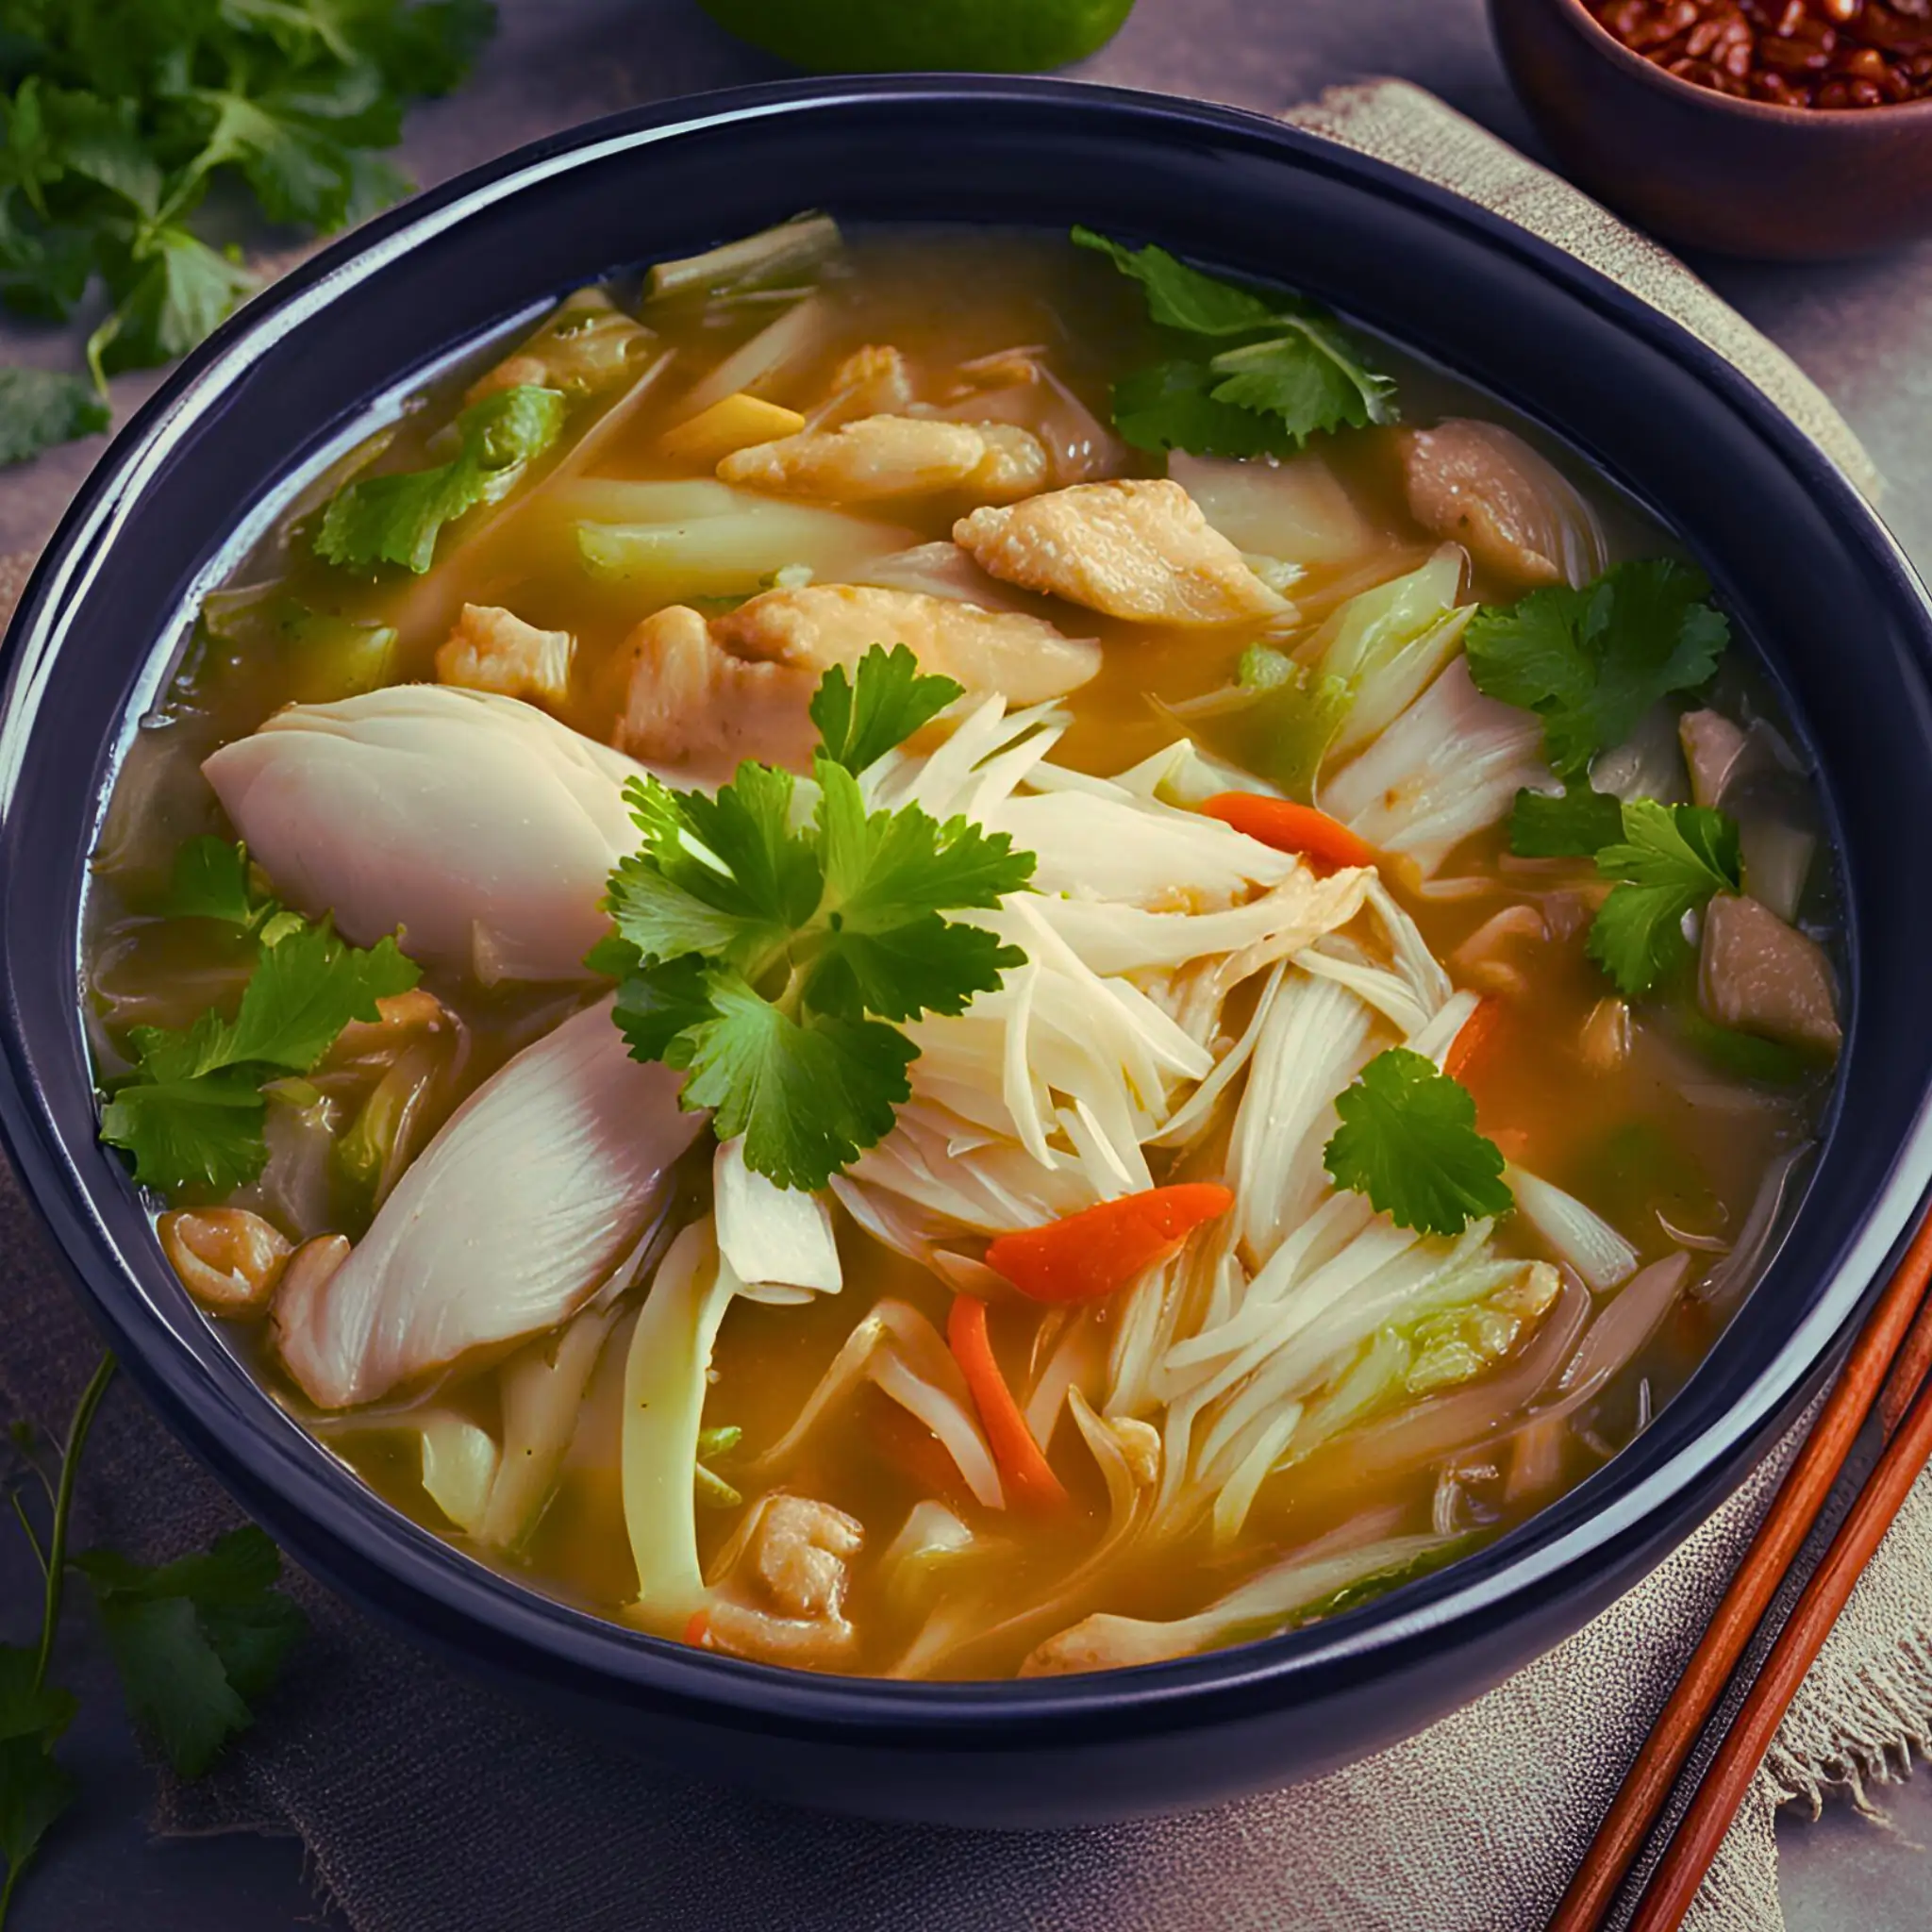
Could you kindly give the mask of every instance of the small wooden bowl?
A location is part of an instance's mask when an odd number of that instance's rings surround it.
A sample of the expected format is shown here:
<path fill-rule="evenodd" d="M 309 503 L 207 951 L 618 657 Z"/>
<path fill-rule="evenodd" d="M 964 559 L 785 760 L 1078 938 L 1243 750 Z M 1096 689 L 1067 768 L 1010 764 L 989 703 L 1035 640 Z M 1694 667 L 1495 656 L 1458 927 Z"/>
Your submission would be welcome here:
<path fill-rule="evenodd" d="M 1932 100 L 1870 108 L 1813 111 L 1740 100 L 1680 78 L 1624 46 L 1577 0 L 1488 0 L 1492 28 L 1514 88 L 1566 173 L 1603 202 L 1674 242 L 1730 255 L 1765 258 L 1824 259 L 1855 256 L 1899 245 L 1932 232 Z"/>

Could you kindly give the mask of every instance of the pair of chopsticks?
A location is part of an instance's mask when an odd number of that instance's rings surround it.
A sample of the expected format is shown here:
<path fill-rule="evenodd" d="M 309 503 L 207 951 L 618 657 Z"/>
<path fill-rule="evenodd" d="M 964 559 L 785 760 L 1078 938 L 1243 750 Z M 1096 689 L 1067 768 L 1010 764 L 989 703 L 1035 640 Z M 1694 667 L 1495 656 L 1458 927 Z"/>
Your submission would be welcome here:
<path fill-rule="evenodd" d="M 1821 1514 L 1852 1449 L 1875 1404 L 1886 1445 L 1793 1607 L 1654 1871 L 1629 1925 L 1630 1932 L 1673 1932 L 1680 1924 L 1805 1674 L 1932 1452 L 1932 1215 L 1927 1215 L 1855 1343 L 1837 1386 L 1795 1460 L 1691 1659 L 1654 1726 L 1548 1926 L 1548 1932 L 1594 1932 L 1602 1926 L 1733 1673 Z"/>

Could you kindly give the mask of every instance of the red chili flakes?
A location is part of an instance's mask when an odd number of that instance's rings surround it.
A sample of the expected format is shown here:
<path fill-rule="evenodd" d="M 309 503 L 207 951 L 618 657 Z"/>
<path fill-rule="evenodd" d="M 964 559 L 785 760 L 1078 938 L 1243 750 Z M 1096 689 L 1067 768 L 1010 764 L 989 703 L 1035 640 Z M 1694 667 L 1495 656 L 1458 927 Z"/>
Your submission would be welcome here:
<path fill-rule="evenodd" d="M 1617 40 L 1675 75 L 1725 94 L 1791 108 L 1836 109 L 1872 108 L 1932 96 L 1932 0 L 1588 0 L 1598 20 Z"/>

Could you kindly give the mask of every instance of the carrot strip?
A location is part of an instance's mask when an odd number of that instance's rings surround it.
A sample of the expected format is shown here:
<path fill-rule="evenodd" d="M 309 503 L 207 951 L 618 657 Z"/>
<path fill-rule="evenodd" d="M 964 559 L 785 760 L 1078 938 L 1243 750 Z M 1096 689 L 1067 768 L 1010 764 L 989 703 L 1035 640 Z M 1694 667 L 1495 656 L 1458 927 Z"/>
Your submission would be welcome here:
<path fill-rule="evenodd" d="M 1335 867 L 1374 867 L 1379 862 L 1376 850 L 1337 820 L 1311 807 L 1256 793 L 1232 791 L 1210 796 L 1199 808 L 1207 815 L 1219 819 L 1243 834 L 1280 850 L 1301 854 L 1315 862 Z"/>
<path fill-rule="evenodd" d="M 704 1647 L 708 1634 L 708 1618 L 707 1609 L 700 1607 L 691 1614 L 685 1626 L 682 1637 L 683 1643 L 694 1647 Z"/>
<path fill-rule="evenodd" d="M 1004 1377 L 991 1345 L 985 1303 L 974 1295 L 960 1293 L 954 1298 L 947 1324 L 948 1344 L 964 1375 L 1000 1473 L 1019 1498 L 1037 1506 L 1063 1507 L 1069 1501 L 1067 1492 L 1033 1437 L 1024 1416 Z"/>
<path fill-rule="evenodd" d="M 1087 1302 L 1116 1292 L 1153 1266 L 1174 1256 L 1195 1227 L 1224 1213 L 1233 1204 L 1232 1191 L 1217 1183 L 1182 1183 L 1155 1189 L 1103 1203 L 1053 1223 L 997 1237 L 987 1250 L 986 1263 L 1029 1298 L 1049 1302 Z"/>
<path fill-rule="evenodd" d="M 1483 997 L 1457 1035 L 1445 1057 L 1442 1071 L 1450 1078 L 1464 1082 L 1470 1069 L 1483 1055 L 1491 1042 L 1504 1016 L 1502 1004 L 1493 994 Z"/>

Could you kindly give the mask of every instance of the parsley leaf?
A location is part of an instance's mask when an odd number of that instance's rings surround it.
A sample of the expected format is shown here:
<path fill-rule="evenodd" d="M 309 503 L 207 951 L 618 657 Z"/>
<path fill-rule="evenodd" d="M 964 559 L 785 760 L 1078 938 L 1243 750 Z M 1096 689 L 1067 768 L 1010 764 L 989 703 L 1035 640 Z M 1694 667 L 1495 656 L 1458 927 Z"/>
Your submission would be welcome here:
<path fill-rule="evenodd" d="M 860 774 L 912 735 L 963 693 L 963 687 L 948 677 L 920 675 L 916 657 L 906 645 L 896 644 L 884 657 L 883 665 L 865 681 L 862 694 L 841 666 L 833 666 L 824 675 L 809 705 L 810 718 L 819 730 L 825 757 L 854 774 Z"/>
<path fill-rule="evenodd" d="M 714 797 L 634 779 L 625 791 L 642 844 L 611 872 L 606 902 L 616 930 L 590 955 L 593 969 L 622 978 L 612 1015 L 634 1058 L 687 1070 L 682 1105 L 715 1109 L 719 1138 L 744 1137 L 746 1163 L 780 1185 L 813 1191 L 891 1130 L 917 1050 L 895 1024 L 927 1012 L 958 1013 L 1024 957 L 990 931 L 944 915 L 994 906 L 1030 880 L 1034 858 L 962 817 L 941 823 L 916 807 L 869 811 L 858 774 L 958 694 L 950 680 L 919 677 L 909 651 L 874 646 L 853 674 L 827 673 L 810 706 L 824 742 L 814 764 L 815 804 L 807 819 L 799 782 L 791 774 L 747 761 Z"/>
<path fill-rule="evenodd" d="M 1722 811 L 1691 806 L 1666 806 L 1646 798 L 1621 807 L 1623 841 L 1605 846 L 1597 855 L 1598 871 L 1618 882 L 1595 916 L 1586 949 L 1608 973 L 1625 997 L 1639 996 L 1690 960 L 1692 948 L 1682 928 L 1686 915 L 1704 907 L 1714 893 L 1741 891 L 1740 842 L 1736 824 Z"/>
<path fill-rule="evenodd" d="M 1376 1056 L 1335 1103 L 1341 1124 L 1324 1147 L 1324 1165 L 1338 1187 L 1365 1194 L 1373 1206 L 1403 1226 L 1445 1236 L 1458 1235 L 1471 1220 L 1502 1214 L 1513 1207 L 1513 1195 L 1502 1177 L 1505 1164 L 1500 1149 L 1476 1130 L 1474 1101 L 1459 1083 L 1438 1071 L 1431 1059 L 1407 1048 L 1393 1048 Z"/>
<path fill-rule="evenodd" d="M 1511 606 L 1479 608 L 1464 634 L 1468 665 L 1476 688 L 1491 697 L 1539 713 L 1545 722 L 1545 751 L 1552 768 L 1568 782 L 1583 778 L 1595 756 L 1625 741 L 1648 708 L 1670 693 L 1693 688 L 1709 678 L 1728 641 L 1728 621 L 1707 602 L 1710 587 L 1701 572 L 1674 558 L 1622 562 L 1581 590 L 1560 585 L 1533 591 Z"/>
<path fill-rule="evenodd" d="M 137 1027 L 129 1036 L 138 1059 L 132 1076 L 117 1088 L 102 1109 L 101 1139 L 132 1154 L 137 1180 L 170 1195 L 192 1189 L 225 1193 L 257 1178 L 265 1163 L 263 1085 L 274 1078 L 310 1071 L 349 1021 L 377 1019 L 377 999 L 413 988 L 419 972 L 389 937 L 366 951 L 346 945 L 325 922 L 316 926 L 270 906 L 251 908 L 244 873 L 238 908 L 234 877 L 224 878 L 206 848 L 186 862 L 192 889 L 208 894 L 199 916 L 223 916 L 240 909 L 259 922 L 263 944 L 232 1020 L 208 1010 L 186 1030 Z"/>
<path fill-rule="evenodd" d="M 264 1531 L 248 1524 L 221 1536 L 209 1550 L 155 1568 L 142 1567 L 111 1549 L 93 1550 L 75 1559 L 92 1583 L 103 1628 L 119 1672 L 131 1717 L 157 1739 L 175 1772 L 190 1778 L 205 1773 L 225 1743 L 254 1722 L 252 1704 L 272 1689 L 289 1651 L 307 1626 L 299 1607 L 274 1588 L 280 1567 L 279 1554 Z"/>
<path fill-rule="evenodd" d="M 1145 291 L 1150 320 L 1177 337 L 1183 353 L 1129 375 L 1113 387 L 1114 426 L 1134 446 L 1153 450 L 1179 448 L 1199 455 L 1241 457 L 1292 454 L 1314 433 L 1396 421 L 1393 380 L 1369 364 L 1349 334 L 1319 306 L 1281 290 L 1260 291 L 1208 275 L 1153 244 L 1135 251 L 1078 225 L 1071 233 L 1076 245 L 1102 253 Z"/>
<path fill-rule="evenodd" d="M 87 381 L 70 374 L 14 366 L 0 366 L 0 465 L 11 465 L 27 459 L 55 445 L 107 429 L 110 412 Z"/>
<path fill-rule="evenodd" d="M 429 570 L 442 525 L 475 508 L 498 501 L 513 489 L 529 463 L 554 442 L 563 425 L 567 403 L 560 391 L 522 384 L 489 396 L 461 411 L 452 426 L 458 448 L 452 459 L 430 468 L 358 478 L 344 485 L 329 503 L 314 545 L 320 557 L 336 565 L 367 568 L 385 561 L 420 575 Z"/>
<path fill-rule="evenodd" d="M 1521 858 L 1593 857 L 1603 846 L 1616 841 L 1622 836 L 1622 809 L 1617 797 L 1595 791 L 1586 784 L 1571 784 L 1557 796 L 1520 790 L 1510 816 L 1510 851 Z"/>

